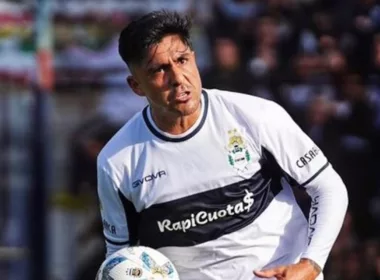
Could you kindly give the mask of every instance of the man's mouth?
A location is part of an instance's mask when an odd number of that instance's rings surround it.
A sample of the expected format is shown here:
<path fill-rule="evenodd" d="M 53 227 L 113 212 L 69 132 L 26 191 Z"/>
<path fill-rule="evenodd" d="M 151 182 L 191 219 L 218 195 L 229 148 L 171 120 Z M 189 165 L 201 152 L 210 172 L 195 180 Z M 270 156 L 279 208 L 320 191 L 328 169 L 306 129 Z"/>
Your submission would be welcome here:
<path fill-rule="evenodd" d="M 191 93 L 188 91 L 182 91 L 184 92 L 176 93 L 175 96 L 174 100 L 177 102 L 186 102 L 191 99 Z"/>

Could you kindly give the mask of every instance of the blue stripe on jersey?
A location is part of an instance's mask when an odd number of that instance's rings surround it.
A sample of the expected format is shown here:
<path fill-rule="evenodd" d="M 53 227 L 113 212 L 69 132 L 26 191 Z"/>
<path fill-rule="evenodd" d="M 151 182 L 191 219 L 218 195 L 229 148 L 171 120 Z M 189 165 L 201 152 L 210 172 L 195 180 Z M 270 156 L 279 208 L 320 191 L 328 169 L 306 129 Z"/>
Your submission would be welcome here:
<path fill-rule="evenodd" d="M 300 184 L 300 187 L 305 187 L 309 184 L 322 172 L 331 164 L 329 162 L 325 162 L 327 163 L 320 169 L 311 177 L 306 181 L 304 183 Z"/>
<path fill-rule="evenodd" d="M 128 229 L 129 237 L 128 244 L 131 245 L 137 245 L 138 241 L 138 234 L 137 230 L 138 230 L 137 226 L 139 223 L 139 217 L 140 217 L 135 208 L 135 207 L 132 202 L 127 199 L 126 198 L 119 189 L 118 194 L 121 201 L 123 205 L 127 220 Z"/>
<path fill-rule="evenodd" d="M 271 158 L 265 157 L 262 161 L 262 169 L 250 178 L 233 184 L 167 202 L 154 205 L 140 212 L 140 221 L 138 233 L 140 241 L 140 245 L 156 248 L 168 246 L 176 246 L 180 247 L 191 246 L 216 239 L 226 234 L 232 233 L 249 225 L 267 208 L 277 194 L 282 190 L 281 179 L 284 175 L 281 169 L 275 161 Z"/>
<path fill-rule="evenodd" d="M 109 243 L 114 245 L 121 246 L 126 245 L 124 246 L 129 245 L 130 245 L 130 242 L 129 241 L 121 242 L 116 242 L 111 240 L 105 236 L 104 235 L 105 240 Z"/>

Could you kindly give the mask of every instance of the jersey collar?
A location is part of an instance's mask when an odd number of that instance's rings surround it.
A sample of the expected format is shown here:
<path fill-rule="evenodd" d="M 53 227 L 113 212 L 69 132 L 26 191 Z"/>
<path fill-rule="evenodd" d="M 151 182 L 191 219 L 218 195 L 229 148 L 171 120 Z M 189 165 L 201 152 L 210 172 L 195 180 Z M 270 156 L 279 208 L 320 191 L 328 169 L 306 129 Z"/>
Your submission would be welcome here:
<path fill-rule="evenodd" d="M 188 140 L 194 136 L 200 131 L 204 124 L 208 113 L 209 101 L 207 92 L 204 90 L 202 90 L 202 110 L 200 120 L 196 122 L 192 128 L 187 132 L 186 132 L 181 135 L 172 135 L 163 132 L 157 128 L 153 121 L 149 110 L 149 106 L 145 107 L 143 111 L 143 118 L 148 128 L 151 132 L 153 134 L 160 139 L 165 141 L 172 142 L 180 142 Z"/>

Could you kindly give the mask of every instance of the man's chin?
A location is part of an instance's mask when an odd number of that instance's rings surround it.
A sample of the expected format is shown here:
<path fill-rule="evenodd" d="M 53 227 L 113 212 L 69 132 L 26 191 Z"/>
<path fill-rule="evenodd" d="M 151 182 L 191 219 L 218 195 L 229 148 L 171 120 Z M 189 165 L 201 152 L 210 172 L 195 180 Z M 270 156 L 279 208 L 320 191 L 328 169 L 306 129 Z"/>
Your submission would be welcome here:
<path fill-rule="evenodd" d="M 191 102 L 190 102 L 186 104 L 178 104 L 176 107 L 176 111 L 182 116 L 188 116 L 192 115 L 196 113 L 200 107 L 200 104 L 198 104 L 198 105 Z"/>

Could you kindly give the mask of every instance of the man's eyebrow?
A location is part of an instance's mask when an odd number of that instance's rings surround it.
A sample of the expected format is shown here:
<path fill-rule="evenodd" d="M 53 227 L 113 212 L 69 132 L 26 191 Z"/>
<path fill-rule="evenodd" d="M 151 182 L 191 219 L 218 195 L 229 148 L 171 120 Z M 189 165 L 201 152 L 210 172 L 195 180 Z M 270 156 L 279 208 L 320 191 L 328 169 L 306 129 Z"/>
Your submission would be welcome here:
<path fill-rule="evenodd" d="M 151 63 L 148 67 L 147 65 L 147 70 L 150 72 L 154 71 L 159 68 L 163 68 L 168 67 L 171 65 L 168 63 L 156 63 L 158 64 Z"/>
<path fill-rule="evenodd" d="M 154 53 L 153 53 L 149 59 L 145 64 L 145 67 L 150 70 L 155 68 L 159 66 L 165 66 L 169 64 L 167 63 L 158 63 L 156 64 L 152 63 L 155 55 L 157 51 L 158 47 L 155 47 Z M 179 50 L 175 51 L 175 59 L 177 59 L 185 56 L 189 56 L 191 53 L 190 47 L 186 47 L 184 50 Z"/>
<path fill-rule="evenodd" d="M 190 52 L 184 51 L 186 52 L 178 52 L 176 55 L 176 57 L 188 56 L 192 53 Z"/>
<path fill-rule="evenodd" d="M 174 59 L 177 60 L 180 58 L 189 57 L 191 55 L 191 51 L 190 51 L 187 49 L 183 51 L 176 51 L 173 56 Z"/>
<path fill-rule="evenodd" d="M 145 67 L 149 68 L 149 66 L 152 62 L 154 57 L 157 52 L 158 48 L 157 44 L 155 47 L 154 45 L 154 51 L 153 53 L 147 62 L 145 63 Z M 149 53 L 148 51 L 147 53 Z"/>
<path fill-rule="evenodd" d="M 177 50 L 176 53 L 186 54 L 190 54 L 191 52 L 191 50 L 189 46 L 186 46 L 184 50 Z"/>

